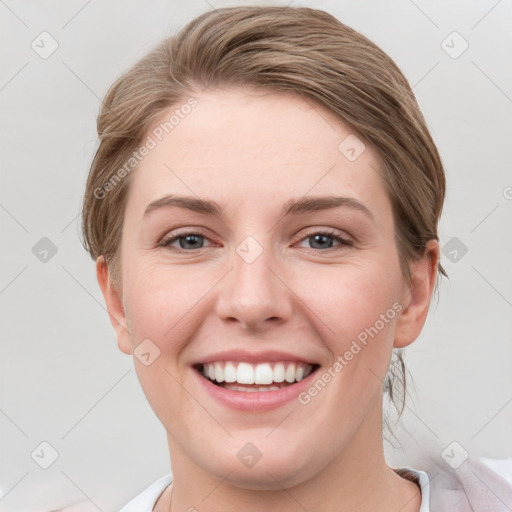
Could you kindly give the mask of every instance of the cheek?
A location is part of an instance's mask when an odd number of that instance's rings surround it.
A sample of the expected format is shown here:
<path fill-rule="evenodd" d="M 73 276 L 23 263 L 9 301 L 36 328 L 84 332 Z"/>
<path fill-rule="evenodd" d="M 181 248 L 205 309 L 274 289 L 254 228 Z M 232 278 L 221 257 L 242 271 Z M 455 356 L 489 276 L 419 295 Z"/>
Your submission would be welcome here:
<path fill-rule="evenodd" d="M 192 271 L 184 265 L 175 266 L 156 264 L 145 265 L 133 260 L 124 288 L 125 312 L 132 328 L 134 344 L 142 339 L 149 338 L 157 344 L 162 352 L 177 351 L 187 342 L 187 328 L 194 317 L 194 311 L 207 292 L 212 289 L 216 281 L 214 276 L 206 269 Z"/>
<path fill-rule="evenodd" d="M 350 341 L 375 326 L 380 333 L 387 334 L 395 322 L 397 305 L 397 301 L 400 296 L 397 275 L 394 269 L 386 269 L 377 265 L 354 265 L 311 274 L 308 278 L 300 283 L 296 283 L 298 296 L 303 297 L 308 306 L 316 313 L 319 320 L 324 327 L 323 331 L 331 342 L 332 349 L 337 348 L 344 349 Z"/>
<path fill-rule="evenodd" d="M 382 385 L 389 365 L 393 345 L 395 324 L 401 309 L 395 270 L 383 272 L 381 266 L 355 266 L 342 268 L 322 275 L 311 276 L 298 292 L 303 297 L 310 297 L 306 305 L 316 313 L 316 326 L 323 342 L 330 352 L 332 360 L 299 398 L 299 402 L 313 411 L 320 423 L 336 432 L 343 423 L 349 432 L 368 412 L 368 408 L 380 400 Z M 314 283 L 308 294 L 304 287 Z"/>
<path fill-rule="evenodd" d="M 142 342 L 147 344 L 150 353 L 158 354 L 148 366 L 137 355 L 137 348 L 134 352 L 134 363 L 138 378 L 147 399 L 153 409 L 166 425 L 172 425 L 179 421 L 173 411 L 187 411 L 193 407 L 182 387 L 188 369 L 182 364 L 182 357 L 185 349 L 197 331 L 197 317 L 198 305 L 205 293 L 205 287 L 212 286 L 215 281 L 209 276 L 199 276 L 194 273 L 194 279 L 190 279 L 191 272 L 183 266 L 175 267 L 149 264 L 133 261 L 125 289 L 125 312 L 130 324 L 132 335 L 132 343 L 134 348 Z"/>
<path fill-rule="evenodd" d="M 377 265 L 354 266 L 316 274 L 303 283 L 297 292 L 301 297 L 308 298 L 307 305 L 315 313 L 317 329 L 322 340 L 331 355 L 331 361 L 318 378 L 321 382 L 315 382 L 316 386 L 303 397 L 303 403 L 307 403 L 320 393 L 327 402 L 337 403 L 337 412 L 334 416 L 341 415 L 348 410 L 355 412 L 365 408 L 372 395 L 379 392 L 388 368 L 393 346 L 395 326 L 401 308 L 397 274 L 398 270 Z M 330 411 L 324 421 L 332 420 Z"/>

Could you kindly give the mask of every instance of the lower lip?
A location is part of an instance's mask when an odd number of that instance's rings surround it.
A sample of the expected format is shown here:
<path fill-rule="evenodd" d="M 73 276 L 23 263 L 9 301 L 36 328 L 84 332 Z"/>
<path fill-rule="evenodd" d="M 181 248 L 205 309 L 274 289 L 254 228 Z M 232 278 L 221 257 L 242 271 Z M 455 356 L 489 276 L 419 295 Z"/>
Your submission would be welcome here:
<path fill-rule="evenodd" d="M 301 381 L 295 383 L 277 390 L 249 392 L 230 390 L 214 384 L 209 380 L 202 376 L 197 370 L 193 370 L 199 380 L 206 391 L 216 400 L 222 404 L 237 410 L 253 412 L 260 411 L 266 411 L 275 409 L 297 398 L 299 394 L 307 388 L 317 373 L 318 368 Z"/>

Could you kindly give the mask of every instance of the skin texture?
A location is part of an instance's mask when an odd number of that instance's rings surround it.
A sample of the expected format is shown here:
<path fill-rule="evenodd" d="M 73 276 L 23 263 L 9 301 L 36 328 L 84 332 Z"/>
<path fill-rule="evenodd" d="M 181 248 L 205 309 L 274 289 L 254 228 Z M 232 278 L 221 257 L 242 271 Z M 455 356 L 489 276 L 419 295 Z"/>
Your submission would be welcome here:
<path fill-rule="evenodd" d="M 232 511 L 359 510 L 418 512 L 421 494 L 417 485 L 396 475 L 384 460 L 382 441 L 382 385 L 394 347 L 405 347 L 416 339 L 424 325 L 435 281 L 439 249 L 436 241 L 429 242 L 426 253 L 411 264 L 412 282 L 408 285 L 399 265 L 391 203 L 382 178 L 382 164 L 369 143 L 357 160 L 349 161 L 337 147 L 353 131 L 324 108 L 293 94 L 232 89 L 194 94 L 199 104 L 146 156 L 132 176 L 122 235 L 121 252 L 122 284 L 116 291 L 103 258 L 97 260 L 97 274 L 122 352 L 129 354 L 147 338 L 161 351 L 149 367 L 133 359 L 145 395 L 167 431 L 173 474 L 172 510 Z M 251 351 L 282 350 L 320 364 L 319 376 L 350 348 L 352 341 L 396 304 L 402 308 L 319 394 L 305 405 L 295 400 L 269 412 L 238 412 L 216 402 L 203 390 L 192 365 L 217 351 L 241 348 Z M 343 207 L 297 215 L 281 216 L 282 207 L 289 199 L 330 195 L 350 197 L 366 205 L 373 217 L 351 207 Z M 217 201 L 223 208 L 221 216 L 210 216 L 176 207 L 161 208 L 143 216 L 148 204 L 170 193 Z M 248 235 L 256 239 L 263 253 L 249 264 L 235 250 Z M 241 463 L 236 453 L 250 441 L 263 455 L 250 469 Z M 159 246 L 160 242 L 200 230 L 205 239 L 173 240 L 170 247 Z M 169 510 L 171 487 L 166 488 L 154 510 Z M 333 238 L 316 241 L 325 228 L 349 241 L 348 245 Z"/>

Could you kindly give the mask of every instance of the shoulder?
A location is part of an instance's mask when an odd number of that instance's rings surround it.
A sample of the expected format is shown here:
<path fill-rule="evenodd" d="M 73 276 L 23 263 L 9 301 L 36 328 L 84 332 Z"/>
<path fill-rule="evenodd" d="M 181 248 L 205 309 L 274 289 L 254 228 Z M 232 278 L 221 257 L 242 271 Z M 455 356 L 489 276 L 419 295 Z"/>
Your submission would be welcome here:
<path fill-rule="evenodd" d="M 168 473 L 168 475 L 161 477 L 146 488 L 139 494 L 134 497 L 124 506 L 118 512 L 152 512 L 155 504 L 161 494 L 172 481 L 172 475 Z M 98 509 L 91 500 L 87 499 L 64 507 L 58 508 L 58 512 L 97 512 Z"/>
<path fill-rule="evenodd" d="M 437 512 L 446 512 L 456 510 L 462 512 L 506 512 L 512 510 L 512 484 L 478 459 L 469 457 L 460 464 L 450 464 L 438 456 L 425 459 L 424 468 L 429 477 L 430 485 L 430 507 Z"/>
<path fill-rule="evenodd" d="M 172 481 L 172 474 L 164 476 L 154 482 L 142 492 L 135 497 L 118 512 L 152 512 L 155 504 L 159 497 L 165 489 Z"/>

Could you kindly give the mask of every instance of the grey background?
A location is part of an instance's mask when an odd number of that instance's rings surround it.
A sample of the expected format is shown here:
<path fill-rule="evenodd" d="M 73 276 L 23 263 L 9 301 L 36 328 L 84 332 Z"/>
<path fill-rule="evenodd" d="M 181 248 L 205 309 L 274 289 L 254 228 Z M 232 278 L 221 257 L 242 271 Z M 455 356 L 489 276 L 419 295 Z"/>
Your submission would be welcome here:
<path fill-rule="evenodd" d="M 119 352 L 95 278 L 95 267 L 78 240 L 80 203 L 88 170 L 96 144 L 95 121 L 101 99 L 115 78 L 162 39 L 205 10 L 245 2 L 108 0 L 30 1 L 0 0 L 1 30 L 1 165 L 0 212 L 2 247 L 0 290 L 1 312 L 0 511 L 50 510 L 83 500 L 90 510 L 113 511 L 170 469 L 165 432 L 143 396 L 131 358 Z M 511 0 L 451 1 L 294 1 L 291 5 L 323 8 L 370 38 L 391 55 L 409 79 L 446 165 L 448 190 L 440 232 L 444 264 L 451 278 L 443 283 L 421 337 L 406 351 L 406 361 L 414 380 L 402 427 L 396 430 L 401 449 L 385 443 L 390 463 L 411 465 L 420 447 L 435 446 L 438 453 L 455 440 L 455 452 L 496 459 L 512 458 L 511 314 L 512 288 L 510 267 L 512 190 L 511 162 L 512 86 L 512 4 Z M 41 32 L 47 31 L 59 46 L 53 54 L 44 59 L 31 47 L 32 41 L 40 53 L 51 49 L 52 40 Z M 51 462 L 52 448 L 59 456 L 47 470 L 39 466 Z"/>

